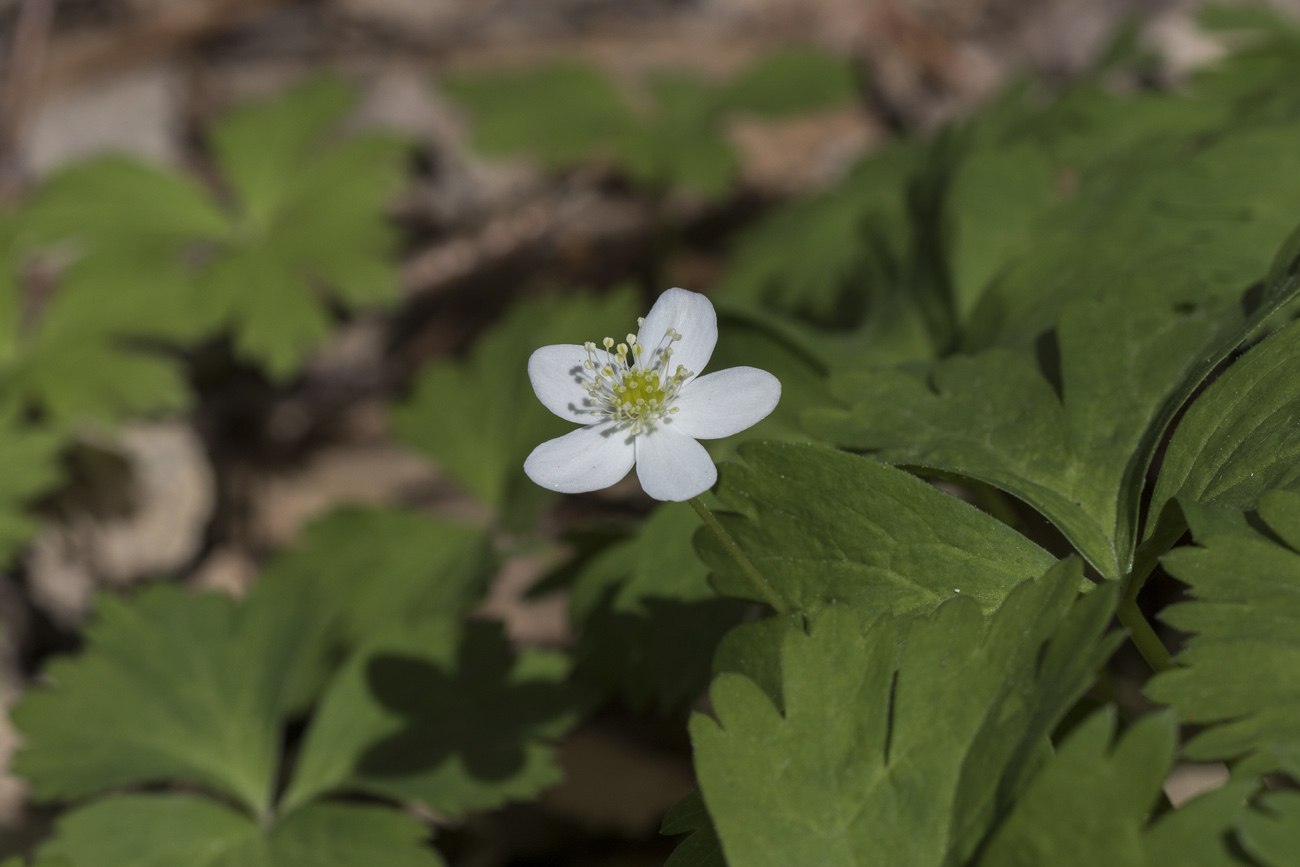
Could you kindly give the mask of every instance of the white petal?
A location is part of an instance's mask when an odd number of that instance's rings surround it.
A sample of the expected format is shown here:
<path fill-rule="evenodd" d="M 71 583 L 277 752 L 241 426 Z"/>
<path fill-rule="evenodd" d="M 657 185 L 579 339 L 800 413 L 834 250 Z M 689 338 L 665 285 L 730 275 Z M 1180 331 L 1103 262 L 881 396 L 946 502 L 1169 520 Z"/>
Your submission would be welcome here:
<path fill-rule="evenodd" d="M 712 303 L 703 295 L 678 288 L 673 288 L 666 291 L 656 300 L 638 333 L 638 341 L 644 348 L 643 364 L 650 366 L 653 360 L 651 354 L 670 344 L 664 340 L 668 329 L 672 328 L 682 335 L 682 339 L 672 344 L 672 353 L 667 373 L 671 375 L 679 365 L 696 374 L 700 373 L 708 363 L 717 341 L 717 318 Z"/>
<path fill-rule="evenodd" d="M 729 436 L 753 426 L 771 413 L 780 399 L 781 385 L 778 379 L 768 372 L 753 367 L 735 367 L 716 372 L 696 379 L 684 387 L 674 403 L 678 411 L 669 416 L 671 427 L 679 433 L 697 439 L 711 439 Z"/>
<path fill-rule="evenodd" d="M 595 407 L 582 387 L 586 372 L 583 363 L 589 358 L 584 346 L 560 344 L 541 347 L 531 355 L 528 364 L 528 374 L 536 395 L 543 405 L 555 414 L 566 420 L 589 425 L 594 418 L 589 414 Z"/>
<path fill-rule="evenodd" d="M 543 443 L 534 449 L 525 462 L 524 469 L 529 478 L 539 485 L 563 493 L 581 493 L 606 488 L 621 480 L 635 463 L 635 451 L 629 432 L 610 421 L 578 429 L 563 436 Z"/>
<path fill-rule="evenodd" d="M 717 478 L 717 471 L 709 454 L 699 443 L 669 426 L 659 425 L 652 431 L 636 437 L 636 466 L 638 478 L 645 492 L 654 499 L 665 501 L 684 501 L 700 494 L 712 487 Z"/>

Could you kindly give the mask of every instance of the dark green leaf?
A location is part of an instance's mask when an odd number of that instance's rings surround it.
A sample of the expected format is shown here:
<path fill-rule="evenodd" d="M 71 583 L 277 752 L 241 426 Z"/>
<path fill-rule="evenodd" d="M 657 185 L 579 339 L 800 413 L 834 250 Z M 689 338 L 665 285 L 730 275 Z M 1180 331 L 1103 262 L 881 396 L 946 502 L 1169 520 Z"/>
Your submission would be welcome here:
<path fill-rule="evenodd" d="M 708 585 L 708 569 L 698 560 L 690 540 L 701 522 L 686 503 L 665 503 L 646 520 L 632 539 L 611 546 L 591 561 L 580 574 L 570 593 L 571 621 L 582 629 L 577 651 L 578 675 L 626 698 L 634 710 L 654 705 L 662 714 L 692 700 L 704 691 L 710 676 L 710 660 L 721 636 L 741 620 L 747 606 L 732 600 L 718 599 Z"/>
<path fill-rule="evenodd" d="M 1114 602 L 1112 588 L 1098 590 L 1072 608 L 1081 572 L 1075 560 L 1013 590 L 1000 610 L 987 619 L 976 602 L 959 598 L 943 604 L 929 617 L 900 624 L 886 616 L 869 625 L 849 606 L 830 606 L 811 622 L 810 633 L 787 631 L 782 656 L 783 714 L 752 681 L 732 673 L 719 676 L 710 693 L 718 721 L 696 714 L 690 723 L 701 790 L 729 863 L 750 865 L 859 864 L 886 858 L 890 864 L 967 864 L 988 832 L 1003 818 L 1041 760 L 1051 730 L 1092 681 L 1095 669 L 1114 649 L 1118 636 L 1102 637 Z"/>
<path fill-rule="evenodd" d="M 1148 861 L 1141 833 L 1147 816 L 1161 791 L 1161 784 L 1171 768 L 1178 733 L 1173 718 L 1169 714 L 1147 716 L 1111 748 L 1116 722 L 1113 708 L 1095 713 L 1075 730 L 1027 788 L 1004 823 L 993 836 L 979 863 L 983 867 L 1007 867 L 1032 864 L 1089 867 L 1100 864 L 1117 867 L 1141 867 L 1170 862 Z"/>
<path fill-rule="evenodd" d="M 1264 491 L 1292 485 L 1300 474 L 1300 323 L 1295 323 L 1257 346 L 1226 370 L 1188 409 L 1175 432 L 1164 457 L 1149 513 L 1158 517 L 1171 499 L 1222 508 L 1253 510 Z"/>
<path fill-rule="evenodd" d="M 698 790 L 694 790 L 671 809 L 663 821 L 660 833 L 669 836 L 690 834 L 679 842 L 664 867 L 727 867 L 717 835 Z"/>
<path fill-rule="evenodd" d="M 999 521 L 910 475 L 867 458 L 815 446 L 766 442 L 745 444 L 739 451 L 746 465 L 725 465 L 717 495 L 724 505 L 743 514 L 718 516 L 762 574 L 793 607 L 809 615 L 828 605 L 849 604 L 871 617 L 886 612 L 923 614 L 955 595 L 970 598 L 986 609 L 996 608 L 1014 586 L 1042 573 L 1054 561 L 1051 556 Z M 718 591 L 745 598 L 756 598 L 754 589 L 713 537 L 701 530 L 696 539 Z"/>
<path fill-rule="evenodd" d="M 1259 808 L 1244 815 L 1238 826 L 1238 836 L 1245 850 L 1268 867 L 1294 867 L 1300 863 L 1300 794 L 1289 791 L 1270 792 L 1260 799 Z"/>
<path fill-rule="evenodd" d="M 1192 739 L 1183 752 L 1193 760 L 1248 757 L 1236 767 L 1241 773 L 1258 773 L 1277 769 L 1277 749 L 1300 747 L 1300 629 L 1300 553 L 1300 494 L 1276 490 L 1263 496 L 1259 503 L 1260 517 L 1285 545 L 1254 532 L 1197 539 L 1203 547 L 1177 549 L 1164 557 L 1165 569 L 1189 585 L 1193 600 L 1168 607 L 1161 618 L 1178 629 L 1196 633 L 1176 659 L 1181 667 L 1156 677 L 1146 688 L 1150 699 L 1174 706 L 1182 719 L 1204 725 L 1214 723 Z"/>

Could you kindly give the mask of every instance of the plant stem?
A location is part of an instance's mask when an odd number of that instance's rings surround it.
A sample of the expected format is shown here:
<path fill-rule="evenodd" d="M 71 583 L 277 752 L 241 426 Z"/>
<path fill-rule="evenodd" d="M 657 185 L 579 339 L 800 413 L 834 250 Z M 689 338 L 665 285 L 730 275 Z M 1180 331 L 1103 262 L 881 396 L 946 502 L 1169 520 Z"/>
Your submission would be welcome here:
<path fill-rule="evenodd" d="M 1156 673 L 1168 671 L 1175 667 L 1168 651 L 1164 646 L 1153 628 L 1139 609 L 1135 598 L 1125 595 L 1117 607 L 1116 615 L 1125 628 L 1129 631 L 1132 642 L 1146 661 Z"/>
<path fill-rule="evenodd" d="M 724 527 L 697 496 L 688 501 L 697 513 L 706 527 L 714 534 L 724 549 L 739 566 L 763 599 L 779 614 L 784 615 L 790 613 L 791 607 L 785 600 L 768 582 L 747 557 Z"/>

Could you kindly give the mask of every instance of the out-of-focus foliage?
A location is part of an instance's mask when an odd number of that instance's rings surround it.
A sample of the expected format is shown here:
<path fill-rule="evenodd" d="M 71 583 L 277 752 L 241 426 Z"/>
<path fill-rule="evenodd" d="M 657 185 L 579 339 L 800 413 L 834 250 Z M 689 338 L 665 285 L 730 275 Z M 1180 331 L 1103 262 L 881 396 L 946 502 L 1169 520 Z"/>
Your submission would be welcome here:
<path fill-rule="evenodd" d="M 528 153 L 552 168 L 569 167 L 585 159 L 602 158 L 618 164 L 634 182 L 652 189 L 680 187 L 717 197 L 731 190 L 737 166 L 735 155 L 725 136 L 725 120 L 740 114 L 775 117 L 828 108 L 851 101 L 857 89 L 851 68 L 843 61 L 808 49 L 793 49 L 764 58 L 726 85 L 681 73 L 660 72 L 626 90 L 590 66 L 568 62 L 517 71 L 455 75 L 443 79 L 440 87 L 468 111 L 475 126 L 475 145 L 487 155 Z"/>
<path fill-rule="evenodd" d="M 211 137 L 223 190 L 208 191 L 176 173 L 115 157 L 69 168 L 46 184 L 26 217 L 30 232 L 44 243 L 69 243 L 78 259 L 72 293 L 49 316 L 68 308 L 68 318 L 41 322 L 68 345 L 141 336 L 170 341 L 187 341 L 212 333 L 230 334 L 236 353 L 278 379 L 289 377 L 333 329 L 326 300 L 350 310 L 387 303 L 397 296 L 392 257 L 397 237 L 381 211 L 403 181 L 405 144 L 378 134 L 331 139 L 330 132 L 353 102 L 349 89 L 336 79 L 321 79 L 301 86 L 272 102 L 239 108 L 218 122 Z M 140 374 L 128 369 L 104 373 L 108 381 L 143 390 L 121 408 L 137 411 L 183 404 L 183 388 L 165 396 L 160 386 L 146 387 Z M 56 402 L 66 412 L 97 408 Z"/>
<path fill-rule="evenodd" d="M 387 863 L 418 865 L 442 863 L 420 843 L 427 834 L 420 825 L 392 810 L 335 803 L 330 796 L 360 792 L 455 814 L 532 796 L 558 779 L 548 742 L 571 726 L 587 699 L 564 682 L 569 662 L 561 655 L 534 652 L 516 656 L 493 623 L 459 624 L 462 614 L 479 599 L 490 557 L 482 530 L 389 510 L 347 510 L 317 522 L 299 548 L 273 562 L 245 602 L 160 586 L 130 599 L 103 599 L 82 654 L 47 666 L 48 687 L 30 691 L 13 713 L 26 742 L 16 764 L 39 798 L 90 802 L 64 817 L 43 853 L 90 865 L 205 863 L 327 864 L 348 867 Z M 284 728 L 306 712 L 311 720 L 301 754 L 282 792 Z M 121 788 L 177 782 L 213 795 L 116 795 Z"/>
<path fill-rule="evenodd" d="M 525 301 L 513 306 L 505 318 L 482 336 L 465 360 L 439 362 L 427 368 L 418 379 L 412 399 L 394 413 L 394 428 L 399 438 L 426 453 L 481 501 L 495 509 L 509 527 L 531 524 L 541 504 L 553 496 L 530 482 L 521 471 L 524 460 L 538 443 L 571 431 L 574 425 L 553 415 L 535 399 L 527 373 L 527 361 L 537 347 L 559 343 L 580 344 L 613 334 L 617 339 L 635 327 L 639 310 L 630 287 L 599 297 L 572 297 Z"/>
<path fill-rule="evenodd" d="M 1175 92 L 1148 89 L 1133 51 L 1115 49 L 1095 74 L 1060 92 L 1022 81 L 973 117 L 928 139 L 902 139 L 869 156 L 831 191 L 775 209 L 741 237 L 717 292 L 722 335 L 709 369 L 752 363 L 782 379 L 782 405 L 747 435 L 709 445 L 727 463 L 709 500 L 729 538 L 699 529 L 688 506 L 666 503 L 647 513 L 620 487 L 613 530 L 591 531 L 581 517 L 612 502 L 595 496 L 565 511 L 521 473 L 531 448 L 572 428 L 536 402 L 525 371 L 536 347 L 626 334 L 644 308 L 632 290 L 515 301 L 460 359 L 433 362 L 392 416 L 394 429 L 492 513 L 480 528 L 397 509 L 349 509 L 315 523 L 295 550 L 276 556 L 243 602 L 165 587 L 104 601 L 78 655 L 52 663 L 14 712 L 25 743 L 15 765 L 39 798 L 70 802 L 38 854 L 80 866 L 439 864 L 410 808 L 455 819 L 536 795 L 561 779 L 554 742 L 602 700 L 668 715 L 708 695 L 690 721 L 698 788 L 664 819 L 663 833 L 682 836 L 671 867 L 881 863 L 927 865 L 1287 865 L 1300 847 L 1300 800 L 1284 787 L 1264 792 L 1254 774 L 1300 779 L 1296 587 L 1300 584 L 1295 298 L 1300 291 L 1300 34 L 1277 18 L 1239 11 L 1206 14 L 1240 49 Z M 18 511 L 57 479 L 55 452 L 80 422 L 183 406 L 188 392 L 167 352 L 224 333 L 241 356 L 287 378 L 330 330 L 330 303 L 349 310 L 392 298 L 391 239 L 381 206 L 399 178 L 401 146 L 386 139 L 331 139 L 348 98 L 325 81 L 227 117 L 212 134 L 216 192 L 173 171 L 108 160 L 69 170 L 0 227 L 0 408 L 13 465 L 0 491 L 0 545 L 18 546 L 30 529 Z M 724 124 L 739 114 L 778 115 L 844 103 L 856 89 L 846 66 L 811 53 L 779 54 L 725 84 L 664 72 L 626 88 L 575 64 L 442 82 L 469 113 L 484 152 L 533 154 L 550 168 L 610 160 L 653 199 L 675 187 L 721 196 L 735 180 Z M 577 640 L 572 653 L 515 649 L 500 625 L 473 614 L 499 560 L 544 550 L 559 561 L 544 589 L 566 588 Z M 1100 672 L 1125 634 L 1107 629 L 1117 615 L 1157 674 L 1145 694 L 1170 709 L 1118 728 Z M 1171 664 L 1135 599 L 1160 562 L 1191 589 L 1162 619 L 1194 636 Z M 1176 808 L 1160 802 L 1160 784 L 1178 759 L 1233 761 L 1227 786 Z M 52 261 L 54 295 L 30 291 L 30 269 Z M 551 543 L 554 527 L 577 521 L 568 559 Z M 96 369 L 83 380 L 66 372 L 64 358 Z M 1177 721 L 1202 727 L 1181 745 Z"/>

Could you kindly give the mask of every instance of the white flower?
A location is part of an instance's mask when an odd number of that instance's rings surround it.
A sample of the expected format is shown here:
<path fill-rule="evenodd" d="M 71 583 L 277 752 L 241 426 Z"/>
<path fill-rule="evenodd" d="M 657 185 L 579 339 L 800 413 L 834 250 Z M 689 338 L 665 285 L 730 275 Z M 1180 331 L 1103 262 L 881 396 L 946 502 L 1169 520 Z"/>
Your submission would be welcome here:
<path fill-rule="evenodd" d="M 528 362 L 529 377 L 540 401 L 557 416 L 586 426 L 536 447 L 524 463 L 525 472 L 538 485 L 568 494 L 598 490 L 620 481 L 634 465 L 644 491 L 657 500 L 683 501 L 698 495 L 713 486 L 718 474 L 711 458 L 697 440 L 725 437 L 751 427 L 772 412 L 780 397 L 781 384 L 771 373 L 750 367 L 736 367 L 697 377 L 709 361 L 717 340 L 717 316 L 710 301 L 703 295 L 676 288 L 664 292 L 639 324 L 639 332 L 618 344 L 608 336 L 598 345 L 548 345 L 535 351 Z"/>

